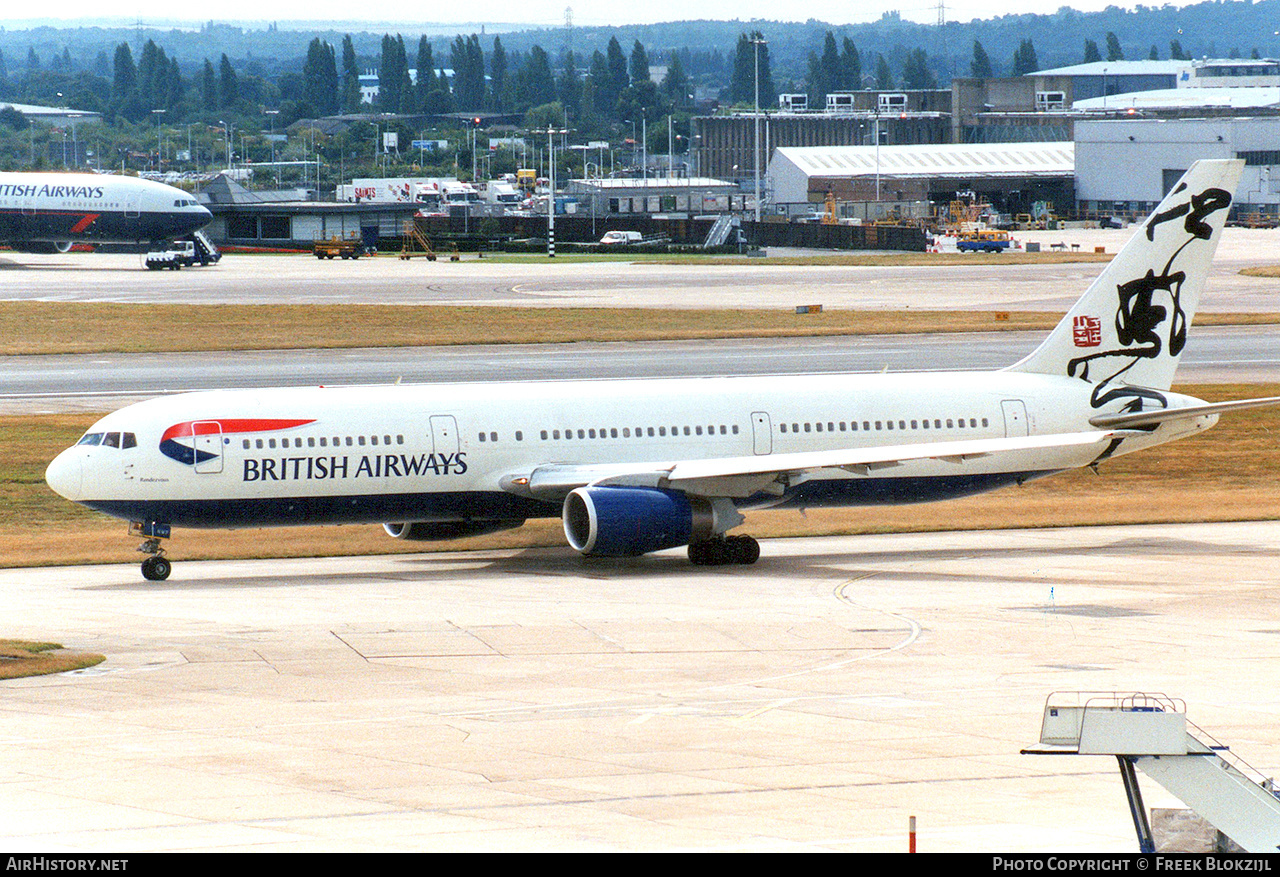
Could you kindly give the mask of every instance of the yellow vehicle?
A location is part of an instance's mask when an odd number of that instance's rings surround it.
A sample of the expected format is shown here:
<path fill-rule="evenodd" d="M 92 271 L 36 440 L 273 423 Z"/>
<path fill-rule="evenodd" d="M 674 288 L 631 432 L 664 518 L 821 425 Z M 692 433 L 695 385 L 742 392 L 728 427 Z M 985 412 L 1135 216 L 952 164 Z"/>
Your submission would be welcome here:
<path fill-rule="evenodd" d="M 313 242 L 313 254 L 318 259 L 332 259 L 337 256 L 344 260 L 351 259 L 358 259 L 363 252 L 363 242 L 357 238 L 340 238 L 335 236 L 327 239 L 319 239 Z"/>

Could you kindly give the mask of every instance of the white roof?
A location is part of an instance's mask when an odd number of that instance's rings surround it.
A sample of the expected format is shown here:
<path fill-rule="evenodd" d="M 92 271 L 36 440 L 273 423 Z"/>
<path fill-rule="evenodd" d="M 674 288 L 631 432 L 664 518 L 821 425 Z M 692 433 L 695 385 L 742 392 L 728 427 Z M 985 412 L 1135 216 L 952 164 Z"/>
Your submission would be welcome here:
<path fill-rule="evenodd" d="M 872 176 L 878 173 L 899 178 L 918 177 L 981 176 L 1071 176 L 1074 172 L 1074 144 L 1070 142 L 908 145 L 892 146 L 800 147 L 778 147 L 774 157 L 787 160 L 809 176 L 846 177 Z"/>
<path fill-rule="evenodd" d="M 1056 75 L 1061 76 L 1087 76 L 1176 75 L 1183 70 L 1194 66 L 1191 60 L 1120 60 L 1118 61 L 1099 61 L 1037 71 L 1024 75 L 1031 76 Z"/>
<path fill-rule="evenodd" d="M 1163 89 L 1119 94 L 1074 101 L 1073 106 L 1074 110 L 1159 109 L 1187 109 L 1221 107 L 1240 108 L 1254 108 L 1280 105 L 1280 86 L 1239 86 L 1235 87 L 1190 88 Z"/>
<path fill-rule="evenodd" d="M 605 189 L 679 188 L 714 187 L 735 187 L 734 183 L 712 178 L 690 177 L 651 177 L 649 178 L 613 178 L 591 179 L 575 179 L 570 182 L 586 187 Z"/>

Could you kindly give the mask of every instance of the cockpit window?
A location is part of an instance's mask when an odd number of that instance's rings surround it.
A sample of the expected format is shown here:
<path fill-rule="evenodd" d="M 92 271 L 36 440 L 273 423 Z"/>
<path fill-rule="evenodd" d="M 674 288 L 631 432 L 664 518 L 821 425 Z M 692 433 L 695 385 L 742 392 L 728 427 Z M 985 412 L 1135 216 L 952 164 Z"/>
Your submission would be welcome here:
<path fill-rule="evenodd" d="M 91 445 L 95 446 L 101 444 L 104 433 L 86 433 L 77 444 L 82 445 Z"/>
<path fill-rule="evenodd" d="M 119 448 L 120 444 L 120 433 L 116 432 L 104 434 L 102 445 L 106 447 Z"/>
<path fill-rule="evenodd" d="M 136 447 L 137 443 L 135 434 L 130 432 L 124 432 L 122 436 L 121 448 L 126 449 Z"/>

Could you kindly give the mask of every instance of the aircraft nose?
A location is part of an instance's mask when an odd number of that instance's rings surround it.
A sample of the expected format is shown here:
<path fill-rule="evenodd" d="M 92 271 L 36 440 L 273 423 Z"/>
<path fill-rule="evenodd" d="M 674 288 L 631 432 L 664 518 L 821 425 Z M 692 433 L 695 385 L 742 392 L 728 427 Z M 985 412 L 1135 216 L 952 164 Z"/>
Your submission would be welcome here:
<path fill-rule="evenodd" d="M 57 493 L 67 499 L 75 501 L 79 498 L 82 479 L 83 453 L 78 447 L 72 447 L 60 453 L 48 466 L 45 475 L 46 484 Z"/>

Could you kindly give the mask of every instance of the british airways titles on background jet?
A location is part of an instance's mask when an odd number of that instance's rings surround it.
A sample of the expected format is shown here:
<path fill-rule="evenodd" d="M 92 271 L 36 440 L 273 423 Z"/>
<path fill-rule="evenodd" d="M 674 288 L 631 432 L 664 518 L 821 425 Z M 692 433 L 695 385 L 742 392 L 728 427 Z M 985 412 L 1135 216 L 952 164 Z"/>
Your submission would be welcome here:
<path fill-rule="evenodd" d="M 0 173 L 0 241 L 19 251 L 38 253 L 67 252 L 73 243 L 156 244 L 193 234 L 211 221 L 211 212 L 197 203 L 192 195 L 174 187 L 141 178 L 108 174 L 74 173 Z"/>
<path fill-rule="evenodd" d="M 159 544 L 172 527 L 223 528 L 382 522 L 390 535 L 404 539 L 444 539 L 517 527 L 530 517 L 561 517 L 568 544 L 585 555 L 630 556 L 685 545 L 694 564 L 753 563 L 760 547 L 752 537 L 726 534 L 743 522 L 741 508 L 874 505 L 956 498 L 1107 460 L 1207 429 L 1222 411 L 1280 401 L 1259 399 L 1210 404 L 1169 390 L 1241 170 L 1240 161 L 1206 161 L 1194 165 L 1036 351 L 1001 371 L 537 382 L 221 391 L 185 394 L 138 403 L 104 417 L 47 468 L 48 485 L 64 497 L 131 522 L 131 532 L 145 537 L 144 576 L 163 580 L 172 569 Z"/>

